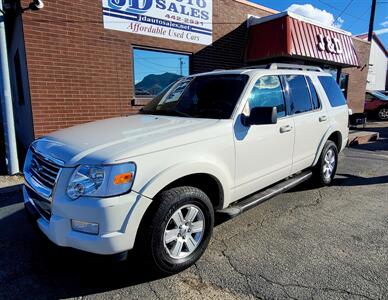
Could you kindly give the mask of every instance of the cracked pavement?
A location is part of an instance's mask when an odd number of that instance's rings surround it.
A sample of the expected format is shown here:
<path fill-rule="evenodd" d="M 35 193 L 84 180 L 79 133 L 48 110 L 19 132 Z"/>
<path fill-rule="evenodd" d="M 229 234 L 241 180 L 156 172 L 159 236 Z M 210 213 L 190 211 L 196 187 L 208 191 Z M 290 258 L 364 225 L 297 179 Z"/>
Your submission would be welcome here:
<path fill-rule="evenodd" d="M 161 278 L 149 272 L 140 258 L 130 256 L 128 262 L 120 263 L 68 249 L 61 249 L 51 244 L 28 222 L 23 210 L 20 186 L 0 189 L 0 299 L 34 298 L 45 299 L 69 298 L 124 299 L 232 299 L 388 299 L 388 158 L 387 127 L 381 130 L 382 139 L 375 143 L 344 150 L 333 187 L 315 189 L 308 183 L 270 200 L 234 219 L 219 225 L 215 228 L 211 243 L 204 255 L 193 267 L 177 275 Z"/>

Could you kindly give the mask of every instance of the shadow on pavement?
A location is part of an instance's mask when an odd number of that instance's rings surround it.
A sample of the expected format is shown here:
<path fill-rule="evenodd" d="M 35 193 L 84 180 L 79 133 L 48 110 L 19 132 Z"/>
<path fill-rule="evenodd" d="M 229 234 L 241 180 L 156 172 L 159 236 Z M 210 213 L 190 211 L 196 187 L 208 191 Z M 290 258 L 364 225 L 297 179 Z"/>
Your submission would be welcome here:
<path fill-rule="evenodd" d="M 344 178 L 335 178 L 333 184 L 333 185 L 342 186 L 359 186 L 368 185 L 381 184 L 388 183 L 388 175 L 383 176 L 371 177 L 363 177 L 355 175 L 349 174 L 336 174 L 339 176 L 346 177 Z"/>
<path fill-rule="evenodd" d="M 0 218 L 0 299 L 15 298 L 62 298 L 83 296 L 118 289 L 152 281 L 163 277 L 148 269 L 140 256 L 133 253 L 129 253 L 128 261 L 120 262 L 114 261 L 112 257 L 106 256 L 93 255 L 68 248 L 61 248 L 52 243 L 40 232 L 35 223 L 30 220 L 23 208 L 21 189 L 6 194 L 0 190 L 0 201 L 2 208 Z"/>

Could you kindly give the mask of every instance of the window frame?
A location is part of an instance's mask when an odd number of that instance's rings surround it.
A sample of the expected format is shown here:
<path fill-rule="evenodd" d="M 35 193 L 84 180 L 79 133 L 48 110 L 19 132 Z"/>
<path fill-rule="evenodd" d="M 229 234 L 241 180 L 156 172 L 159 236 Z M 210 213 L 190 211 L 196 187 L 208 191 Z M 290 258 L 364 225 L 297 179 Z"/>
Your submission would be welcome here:
<path fill-rule="evenodd" d="M 286 88 L 287 89 L 283 92 L 286 96 L 287 102 L 287 109 L 289 116 L 294 117 L 316 112 L 320 110 L 322 110 L 322 102 L 320 98 L 316 88 L 310 76 L 310 78 L 312 82 L 317 94 L 320 107 L 319 109 L 314 109 L 310 88 L 305 74 L 293 73 L 287 73 L 285 74 L 278 75 L 283 78 L 282 79 Z M 304 77 L 309 96 L 311 108 L 311 110 L 296 114 L 295 113 L 291 114 L 291 97 L 290 88 L 289 84 L 286 79 L 286 76 L 300 76 Z"/>
<path fill-rule="evenodd" d="M 136 95 L 136 91 L 135 72 L 136 74 L 135 65 L 135 50 L 140 50 L 156 52 L 169 54 L 184 55 L 188 57 L 188 76 L 192 75 L 192 65 L 193 53 L 191 52 L 179 51 L 164 49 L 163 48 L 151 47 L 136 45 L 132 45 L 131 47 L 131 51 L 132 77 L 132 82 L 133 98 L 134 102 L 132 105 L 134 106 L 139 105 L 134 101 L 143 99 L 143 98 Z M 151 100 L 157 95 L 150 95 L 149 98 Z M 142 106 L 145 104 L 139 104 Z"/>
<path fill-rule="evenodd" d="M 256 83 L 262 78 L 265 77 L 274 76 L 278 77 L 281 86 L 281 90 L 285 107 L 285 115 L 280 117 L 278 115 L 277 119 L 283 119 L 289 117 L 289 112 L 288 101 L 287 103 L 285 88 L 282 76 L 281 74 L 261 74 L 258 76 L 254 76 L 252 79 L 252 84 L 248 83 L 246 92 L 246 99 L 245 103 L 242 108 L 242 112 L 243 114 L 247 105 L 248 105 L 250 112 L 249 102 L 251 93 L 255 87 Z M 238 104 L 239 103 L 235 104 L 238 105 Z"/>
<path fill-rule="evenodd" d="M 322 102 L 319 95 L 318 91 L 314 83 L 314 82 L 310 76 L 305 76 L 305 79 L 309 90 L 310 96 L 311 101 L 313 109 L 312 112 L 321 111 L 322 109 Z M 314 110 L 313 98 L 312 100 L 312 95 L 309 82 L 308 81 L 308 77 L 310 80 L 312 85 L 315 90 L 317 96 L 319 107 L 315 109 Z"/>
<path fill-rule="evenodd" d="M 323 74 L 317 74 L 317 79 L 319 82 L 322 88 L 322 91 L 325 95 L 327 99 L 329 107 L 333 109 L 340 108 L 346 105 L 348 105 L 348 101 L 344 94 L 343 93 L 337 82 L 332 76 L 328 76 Z M 325 87 L 321 80 L 321 78 L 331 78 L 337 86 L 341 93 L 345 101 L 345 103 L 340 105 L 333 105 L 330 98 L 326 88 Z"/>

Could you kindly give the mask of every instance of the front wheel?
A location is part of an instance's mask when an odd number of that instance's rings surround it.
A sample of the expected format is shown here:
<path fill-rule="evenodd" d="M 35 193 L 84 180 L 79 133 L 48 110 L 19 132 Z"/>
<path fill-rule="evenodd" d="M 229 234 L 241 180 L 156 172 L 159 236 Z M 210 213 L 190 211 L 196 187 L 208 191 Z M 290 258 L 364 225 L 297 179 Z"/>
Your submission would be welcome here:
<path fill-rule="evenodd" d="M 204 252 L 211 238 L 214 222 L 214 214 L 211 202 L 207 195 L 202 191 L 196 188 L 188 186 L 183 186 L 170 189 L 162 192 L 154 201 L 156 201 L 148 212 L 142 223 L 139 234 L 139 244 L 140 254 L 145 255 L 148 263 L 158 271 L 165 274 L 170 274 L 177 273 L 193 265 L 201 256 Z"/>
<path fill-rule="evenodd" d="M 388 107 L 382 107 L 384 108 L 380 108 L 378 112 L 378 116 L 380 120 L 384 121 L 388 120 Z"/>
<path fill-rule="evenodd" d="M 337 169 L 338 157 L 338 149 L 335 143 L 329 140 L 325 144 L 318 162 L 313 171 L 316 183 L 317 183 L 321 186 L 326 186 L 331 184 L 334 177 Z"/>

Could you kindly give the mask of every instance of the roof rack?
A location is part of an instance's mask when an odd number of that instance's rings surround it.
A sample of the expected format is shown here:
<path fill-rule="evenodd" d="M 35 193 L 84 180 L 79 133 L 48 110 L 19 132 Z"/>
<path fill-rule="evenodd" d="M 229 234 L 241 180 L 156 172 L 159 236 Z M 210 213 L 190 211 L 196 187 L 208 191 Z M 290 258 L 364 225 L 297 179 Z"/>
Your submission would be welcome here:
<path fill-rule="evenodd" d="M 245 69 L 266 69 L 275 70 L 288 69 L 297 70 L 308 71 L 323 72 L 323 70 L 319 67 L 315 66 L 303 65 L 294 64 L 280 63 L 273 63 L 269 64 L 259 65 L 245 67 Z"/>

